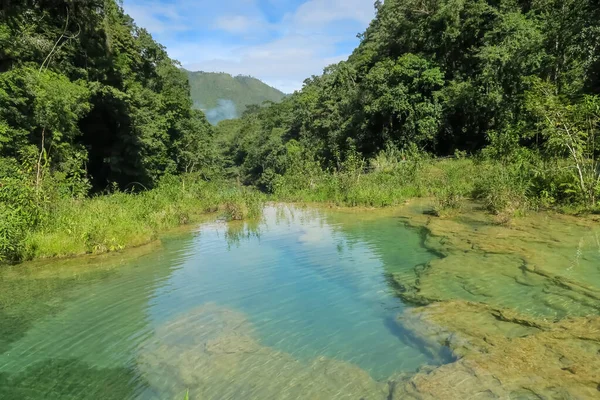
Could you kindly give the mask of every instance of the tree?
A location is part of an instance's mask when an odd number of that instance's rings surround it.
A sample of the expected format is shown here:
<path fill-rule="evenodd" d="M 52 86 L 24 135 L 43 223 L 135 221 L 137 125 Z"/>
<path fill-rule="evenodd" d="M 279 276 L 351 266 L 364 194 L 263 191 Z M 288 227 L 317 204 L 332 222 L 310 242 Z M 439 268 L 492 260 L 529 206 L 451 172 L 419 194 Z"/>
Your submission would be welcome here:
<path fill-rule="evenodd" d="M 432 66 L 428 61 L 412 54 L 407 54 L 395 60 L 388 60 L 377 63 L 368 73 L 361 85 L 363 95 L 361 100 L 365 116 L 365 120 L 362 127 L 369 129 L 371 142 L 376 137 L 375 143 L 376 147 L 373 152 L 383 149 L 386 143 L 394 143 L 401 148 L 413 143 L 421 147 L 435 148 L 437 134 L 440 128 L 441 116 L 441 105 L 439 101 L 439 92 L 444 84 L 443 74 L 438 67 Z"/>
<path fill-rule="evenodd" d="M 206 132 L 196 113 L 192 112 L 187 77 L 178 64 L 169 58 L 164 47 L 154 41 L 145 29 L 137 27 L 115 0 L 97 0 L 85 1 L 61 0 L 20 2 L 8 0 L 0 11 L 0 156 L 11 157 L 23 161 L 26 147 L 34 146 L 38 148 L 36 175 L 38 183 L 42 178 L 44 167 L 72 175 L 80 174 L 84 167 L 96 190 L 103 190 L 114 181 L 124 188 L 134 181 L 150 187 L 165 174 L 178 172 L 182 158 L 178 144 L 183 140 L 190 142 L 195 135 L 201 141 Z M 191 156 L 186 146 L 187 158 Z"/>
<path fill-rule="evenodd" d="M 568 157 L 575 174 L 579 193 L 588 205 L 596 205 L 600 192 L 600 164 L 598 157 L 600 150 L 599 138 L 600 134 L 600 96 L 586 96 L 579 102 L 572 104 L 563 97 L 556 95 L 556 88 L 551 84 L 537 81 L 534 91 L 528 92 L 528 108 L 539 119 L 537 125 L 539 131 L 546 140 L 545 147 L 550 154 Z"/>

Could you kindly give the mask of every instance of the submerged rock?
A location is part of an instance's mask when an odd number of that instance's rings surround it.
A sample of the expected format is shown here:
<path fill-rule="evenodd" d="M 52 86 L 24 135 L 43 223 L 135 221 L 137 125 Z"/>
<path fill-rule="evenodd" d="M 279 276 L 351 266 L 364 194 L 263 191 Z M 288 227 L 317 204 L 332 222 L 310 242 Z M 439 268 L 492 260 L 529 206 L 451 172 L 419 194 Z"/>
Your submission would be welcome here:
<path fill-rule="evenodd" d="M 600 399 L 600 227 L 594 217 L 578 218 L 548 213 L 533 214 L 513 221 L 511 226 L 495 225 L 490 217 L 473 207 L 467 213 L 450 218 L 436 218 L 426 214 L 423 203 L 400 211 L 407 224 L 426 230 L 424 245 L 441 256 L 427 264 L 415 267 L 412 273 L 390 271 L 388 279 L 400 297 L 420 307 L 405 312 L 398 320 L 403 329 L 433 353 L 446 346 L 457 356 L 457 361 L 435 368 L 425 368 L 414 376 L 402 376 L 394 383 L 392 394 L 397 399 Z"/>
<path fill-rule="evenodd" d="M 297 360 L 289 354 L 262 345 L 253 337 L 253 327 L 242 313 L 212 304 L 206 304 L 158 328 L 139 351 L 138 364 L 143 376 L 158 393 L 171 393 L 174 398 L 189 390 L 190 399 L 385 399 L 389 393 L 388 384 L 374 381 L 367 372 L 352 364 L 320 357 L 307 364 Z"/>
<path fill-rule="evenodd" d="M 406 340 L 430 354 L 443 354 L 446 348 L 454 354 L 454 361 L 439 367 L 424 367 L 419 372 L 390 378 L 387 383 L 373 380 L 367 372 L 352 364 L 324 358 L 303 362 L 288 354 L 260 344 L 244 314 L 212 304 L 205 305 L 160 327 L 139 351 L 138 363 L 144 379 L 159 393 L 171 393 L 175 398 L 189 389 L 190 398 L 215 399 L 466 399 L 587 399 L 600 398 L 600 232 L 594 219 L 578 219 L 560 215 L 538 214 L 512 221 L 511 227 L 494 224 L 488 216 L 474 208 L 467 214 L 445 219 L 432 217 L 418 206 L 400 211 L 406 223 L 426 230 L 422 242 L 440 258 L 418 265 L 412 270 L 387 265 L 389 282 L 401 298 L 420 306 L 404 312 L 399 319 Z"/>
<path fill-rule="evenodd" d="M 490 217 L 473 206 L 467 213 L 451 218 L 437 218 L 424 213 L 425 205 L 401 210 L 407 224 L 428 230 L 423 243 L 441 257 L 430 262 L 426 267 L 418 266 L 412 274 L 391 273 L 391 277 L 404 289 L 398 294 L 406 300 L 421 305 L 435 301 L 462 300 L 481 302 L 501 308 L 510 308 L 531 316 L 557 319 L 569 316 L 599 315 L 600 311 L 600 225 L 593 217 L 579 218 L 549 213 L 536 213 L 514 220 L 511 226 L 495 225 Z"/>
<path fill-rule="evenodd" d="M 459 301 L 432 304 L 407 311 L 399 320 L 403 327 L 412 331 L 431 346 L 449 346 L 460 359 L 455 362 L 419 374 L 394 384 L 393 398 L 399 399 L 591 399 L 600 397 L 598 390 L 600 382 L 600 317 L 578 317 L 555 322 L 534 319 L 508 310 L 497 309 L 486 305 Z"/>

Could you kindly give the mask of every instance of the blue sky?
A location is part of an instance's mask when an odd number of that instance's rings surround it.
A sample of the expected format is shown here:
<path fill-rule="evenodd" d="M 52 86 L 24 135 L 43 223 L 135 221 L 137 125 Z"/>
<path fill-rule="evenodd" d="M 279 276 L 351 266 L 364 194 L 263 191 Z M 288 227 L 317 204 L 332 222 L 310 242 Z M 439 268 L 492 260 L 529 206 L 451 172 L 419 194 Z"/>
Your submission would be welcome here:
<path fill-rule="evenodd" d="M 165 45 L 171 57 L 180 61 L 186 69 L 252 75 L 288 93 L 301 88 L 304 79 L 314 74 L 320 74 L 325 66 L 346 58 L 357 44 L 356 34 L 364 31 L 374 14 L 373 0 L 168 0 L 123 0 L 123 6 L 126 12 L 133 17 L 138 25 L 150 31 L 156 40 Z"/>

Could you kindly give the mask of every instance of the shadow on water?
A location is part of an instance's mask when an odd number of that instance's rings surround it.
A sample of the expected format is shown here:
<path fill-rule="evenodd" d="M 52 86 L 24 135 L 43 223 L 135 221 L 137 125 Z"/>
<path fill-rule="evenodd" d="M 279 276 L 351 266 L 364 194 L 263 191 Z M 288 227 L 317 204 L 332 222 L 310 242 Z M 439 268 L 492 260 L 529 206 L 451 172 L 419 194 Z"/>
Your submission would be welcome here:
<path fill-rule="evenodd" d="M 429 267 L 429 264 L 419 264 L 414 267 L 414 284 L 406 285 L 397 280 L 392 273 L 384 273 L 384 277 L 388 285 L 393 291 L 397 297 L 401 300 L 403 304 L 410 306 L 423 306 L 427 305 L 431 302 L 426 299 L 422 299 L 418 296 L 416 296 L 416 290 L 414 285 L 418 285 L 419 281 L 421 275 L 426 272 Z"/>
<path fill-rule="evenodd" d="M 131 368 L 95 368 L 77 359 L 57 359 L 41 361 L 30 366 L 22 372 L 14 374 L 0 373 L 0 398 L 4 400 L 18 400 L 43 398 L 47 400 L 71 399 L 75 400 L 88 399 L 119 400 L 134 398 L 137 392 L 147 385 Z"/>
<path fill-rule="evenodd" d="M 415 230 L 418 234 L 420 238 L 420 245 L 436 258 L 445 258 L 447 255 L 433 248 L 427 244 L 427 239 L 431 236 L 431 232 L 428 228 L 424 227 L 410 227 L 405 221 L 404 223 L 407 229 L 411 229 Z"/>
<path fill-rule="evenodd" d="M 19 275 L 6 277 L 7 271 L 0 275 L 0 354 L 6 352 L 12 343 L 22 338 L 37 320 L 46 316 L 55 315 L 63 309 L 66 301 L 69 297 L 72 289 L 96 281 L 108 278 L 117 271 L 98 270 L 76 275 L 69 277 L 35 277 L 36 271 L 27 271 L 23 275 Z M 23 270 L 28 267 L 20 266 Z"/>
<path fill-rule="evenodd" d="M 450 363 L 456 361 L 457 359 L 453 354 L 449 347 L 442 345 L 432 346 L 432 344 L 415 335 L 414 333 L 404 328 L 401 323 L 395 317 L 389 316 L 384 319 L 384 325 L 388 331 L 406 345 L 417 349 L 422 353 L 427 355 L 432 360 L 435 365 L 440 365 Z"/>

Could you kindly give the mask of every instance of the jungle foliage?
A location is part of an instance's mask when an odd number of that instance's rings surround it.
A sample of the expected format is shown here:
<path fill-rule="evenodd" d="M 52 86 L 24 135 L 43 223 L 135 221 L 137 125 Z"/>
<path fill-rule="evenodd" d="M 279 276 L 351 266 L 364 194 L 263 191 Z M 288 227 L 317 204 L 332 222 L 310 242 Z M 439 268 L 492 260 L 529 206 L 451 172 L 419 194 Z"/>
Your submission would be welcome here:
<path fill-rule="evenodd" d="M 201 112 L 192 109 L 187 76 L 145 29 L 138 27 L 115 0 L 2 0 L 0 8 L 0 261 L 18 261 L 24 257 L 27 237 L 35 229 L 46 226 L 51 218 L 56 218 L 61 202 L 82 199 L 91 194 L 127 190 L 152 189 L 163 177 L 183 172 L 193 173 L 213 164 L 211 155 L 212 129 Z M 106 219 L 107 215 L 97 215 L 97 219 Z"/>
<path fill-rule="evenodd" d="M 477 168 L 463 171 L 462 179 L 472 183 L 479 176 L 481 181 L 476 188 L 458 190 L 462 196 L 483 199 L 491 210 L 521 208 L 526 205 L 578 204 L 596 208 L 600 188 L 598 132 L 600 128 L 600 3 L 596 0 L 390 0 L 376 3 L 376 17 L 360 37 L 360 43 L 348 60 L 326 68 L 323 75 L 307 78 L 302 89 L 279 104 L 252 110 L 240 120 L 223 122 L 217 128 L 216 140 L 220 142 L 228 173 L 245 183 L 255 184 L 268 191 L 289 193 L 295 186 L 299 194 L 316 185 L 315 176 L 326 170 L 332 181 L 329 199 L 338 199 L 347 174 L 382 171 L 374 167 L 385 161 L 388 166 L 379 179 L 387 181 L 388 195 L 404 184 L 392 175 L 406 167 L 388 162 L 390 158 L 412 164 L 411 171 L 419 167 L 421 158 L 470 155 Z M 455 204 L 456 190 L 446 188 L 447 194 L 441 204 Z M 354 189 L 375 177 L 355 179 Z M 365 187 L 364 193 L 378 190 Z"/>
<path fill-rule="evenodd" d="M 65 174 L 72 182 L 72 190 L 79 191 L 89 185 L 96 190 L 102 190 L 114 181 L 123 187 L 134 181 L 151 188 L 162 175 L 179 172 L 204 162 L 190 160 L 189 143 L 206 141 L 211 131 L 202 113 L 193 111 L 186 75 L 144 28 L 137 27 L 114 0 L 77 1 L 73 0 L 4 0 L 0 17 L 0 155 L 36 169 L 37 186 L 45 173 L 54 172 Z M 205 146 L 192 152 L 197 160 L 206 160 L 199 153 Z"/>

